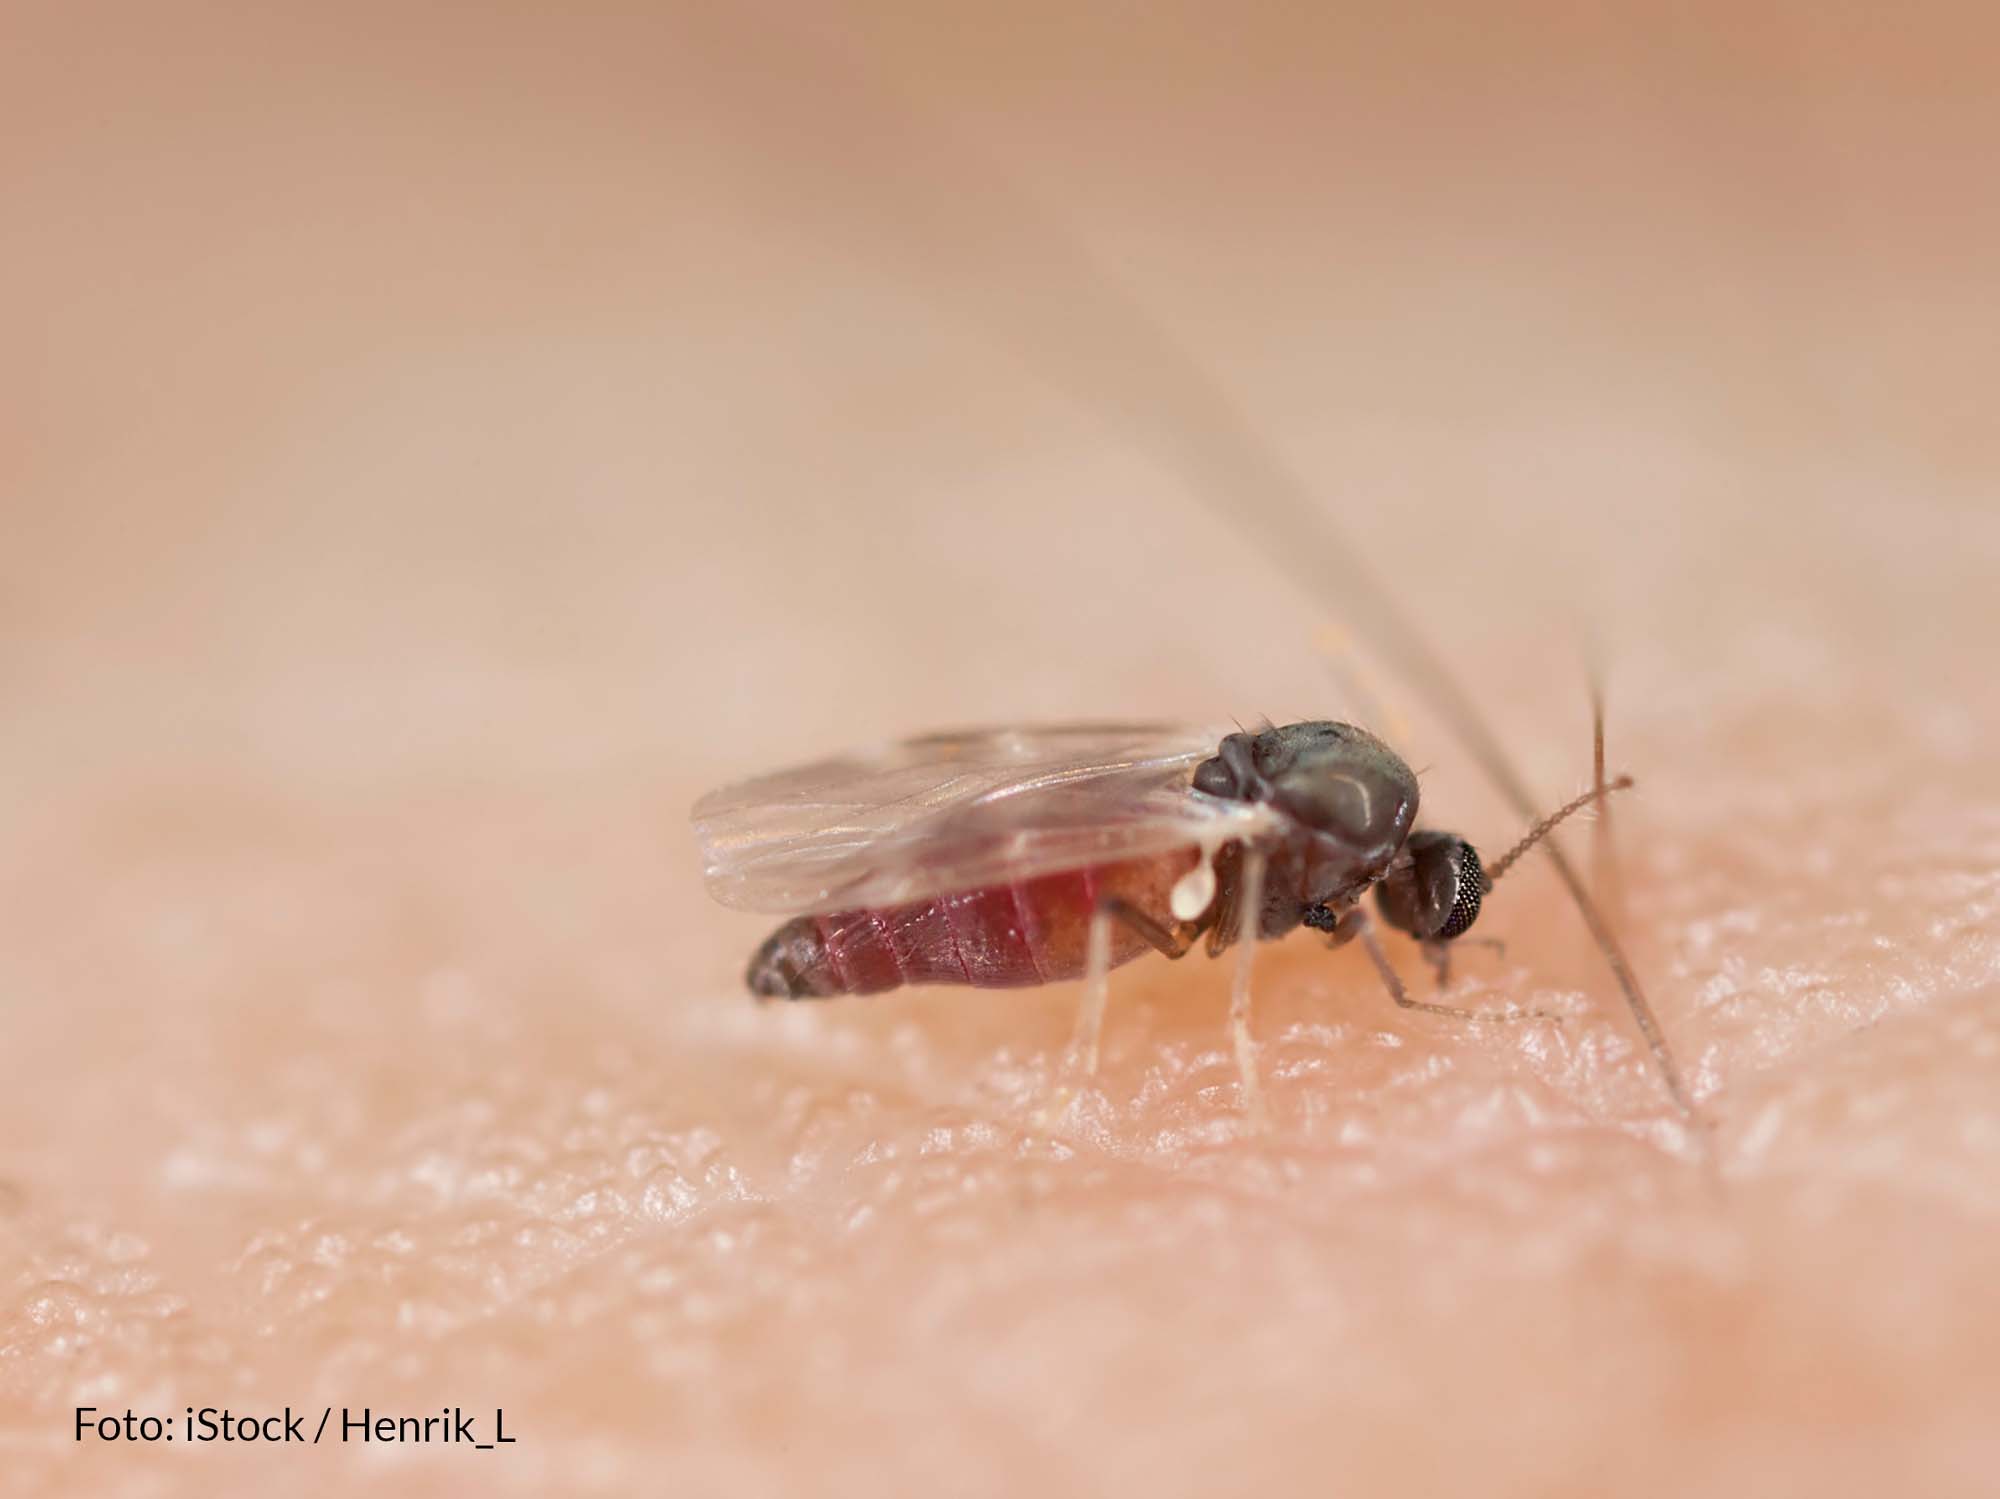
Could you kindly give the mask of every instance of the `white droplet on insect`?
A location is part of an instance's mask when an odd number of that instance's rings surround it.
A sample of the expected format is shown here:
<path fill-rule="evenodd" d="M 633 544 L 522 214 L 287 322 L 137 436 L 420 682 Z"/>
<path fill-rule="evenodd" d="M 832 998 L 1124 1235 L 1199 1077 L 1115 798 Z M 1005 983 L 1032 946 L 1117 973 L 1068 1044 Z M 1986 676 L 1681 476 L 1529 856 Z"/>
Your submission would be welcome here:
<path fill-rule="evenodd" d="M 1175 884 L 1170 894 L 1170 908 L 1177 921 L 1192 921 L 1208 908 L 1215 895 L 1216 880 L 1211 853 L 1205 849 L 1201 860 Z"/>

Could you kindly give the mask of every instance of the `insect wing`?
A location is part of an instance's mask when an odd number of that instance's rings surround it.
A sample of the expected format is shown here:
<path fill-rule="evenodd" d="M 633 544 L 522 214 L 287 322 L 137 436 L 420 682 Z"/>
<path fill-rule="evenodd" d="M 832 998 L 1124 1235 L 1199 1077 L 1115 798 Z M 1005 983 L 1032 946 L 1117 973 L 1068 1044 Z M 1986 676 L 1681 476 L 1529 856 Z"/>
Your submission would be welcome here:
<path fill-rule="evenodd" d="M 784 914 L 903 903 L 1114 860 L 1164 853 L 1247 829 L 1261 817 L 1258 810 L 1192 791 L 1193 768 L 1213 754 L 1220 732 L 1161 725 L 1077 725 L 933 735 L 764 777 L 710 794 L 692 811 L 712 894 L 727 906 Z"/>

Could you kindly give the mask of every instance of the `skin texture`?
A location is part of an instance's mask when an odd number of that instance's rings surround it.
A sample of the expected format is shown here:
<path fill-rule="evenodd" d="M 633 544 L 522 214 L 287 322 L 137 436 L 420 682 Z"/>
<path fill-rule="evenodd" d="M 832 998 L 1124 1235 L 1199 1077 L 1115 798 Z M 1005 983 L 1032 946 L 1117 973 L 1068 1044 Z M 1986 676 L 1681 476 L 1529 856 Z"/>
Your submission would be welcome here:
<path fill-rule="evenodd" d="M 0 406 L 7 415 L 0 578 L 0 1456 L 17 1493 L 513 1492 L 1991 1493 L 2000 1384 L 2000 785 L 1995 784 L 1996 354 L 1989 20 L 1686 7 L 1658 23 L 1566 11 L 1131 16 L 1054 6 L 985 17 L 858 10 L 817 38 L 783 16 L 389 10 L 25 12 L 0 65 Z M 738 975 L 768 923 L 706 902 L 682 817 L 710 785 L 880 737 L 969 721 L 1358 716 L 1422 772 L 1424 817 L 1498 854 L 1521 825 L 1368 647 L 1370 620 L 1291 585 L 1174 444 L 1200 417 L 1168 365 L 1121 340 L 1117 297 L 1144 308 L 1310 486 L 1451 657 L 1550 806 L 1588 779 L 1580 621 L 1609 664 L 1619 923 L 1708 1125 L 1682 1127 L 1548 869 L 1528 859 L 1489 897 L 1452 1002 L 1560 1009 L 1566 1020 L 1474 1029 L 1394 1011 L 1362 956 L 1301 934 L 1260 954 L 1255 1017 L 1271 1130 L 1245 1131 L 1226 1032 L 1227 965 L 1144 960 L 1115 975 L 1102 1075 L 1044 1124 L 1076 987 L 754 1008 Z M 152 1446 L 71 1440 L 81 1406 L 505 1413 L 509 1448 Z M 1314 644 L 1333 623 L 1359 644 L 1331 671 Z"/>

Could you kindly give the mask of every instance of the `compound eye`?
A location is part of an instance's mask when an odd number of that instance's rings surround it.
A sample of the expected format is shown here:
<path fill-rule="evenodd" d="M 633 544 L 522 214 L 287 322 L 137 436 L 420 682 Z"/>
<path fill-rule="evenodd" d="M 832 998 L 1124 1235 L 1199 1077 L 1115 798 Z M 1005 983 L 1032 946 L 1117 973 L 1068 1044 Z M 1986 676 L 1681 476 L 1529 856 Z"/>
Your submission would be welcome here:
<path fill-rule="evenodd" d="M 1434 934 L 1434 940 L 1448 941 L 1462 934 L 1472 926 L 1479 913 L 1485 886 L 1484 873 L 1476 852 L 1469 843 L 1460 841 L 1456 850 L 1457 857 L 1453 861 L 1456 878 L 1451 904 L 1443 923 Z"/>
<path fill-rule="evenodd" d="M 1470 844 L 1453 834 L 1426 831 L 1413 834 L 1408 842 L 1409 862 L 1392 871 L 1377 888 L 1378 904 L 1387 923 L 1426 941 L 1448 941 L 1467 931 L 1477 918 L 1487 883 L 1479 858 Z"/>

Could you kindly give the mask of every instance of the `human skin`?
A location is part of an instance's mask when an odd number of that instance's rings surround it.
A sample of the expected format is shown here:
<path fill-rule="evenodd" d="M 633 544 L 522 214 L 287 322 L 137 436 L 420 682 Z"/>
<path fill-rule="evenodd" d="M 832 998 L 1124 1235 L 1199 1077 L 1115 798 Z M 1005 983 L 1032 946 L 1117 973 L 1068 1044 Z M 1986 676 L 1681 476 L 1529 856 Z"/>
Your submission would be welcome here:
<path fill-rule="evenodd" d="M 1122 20 L 1051 7 L 978 26 L 860 11 L 845 42 L 687 15 L 24 16 L 0 82 L 6 141 L 0 684 L 0 1457 L 18 1492 L 643 1492 L 1982 1493 L 1995 1484 L 2000 1383 L 2000 790 L 1993 775 L 1996 518 L 1994 203 L 1978 195 L 1989 37 L 1939 13 L 1886 24 L 1720 7 L 1654 29 L 1573 15 Z M 1144 960 L 1115 974 L 1102 1072 L 1051 1120 L 1076 986 L 755 1007 L 739 969 L 769 924 L 706 900 L 684 810 L 712 784 L 894 734 L 985 720 L 1361 716 L 1421 769 L 1425 818 L 1498 853 L 1521 829 L 1347 591 L 1302 587 L 1198 456 L 1189 393 L 1214 385 L 1439 645 L 1547 806 L 1588 781 L 1584 638 L 1607 664 L 1610 763 L 1632 774 L 1607 864 L 1587 829 L 1565 841 L 1608 902 L 1697 1104 L 1683 1122 L 1550 870 L 1530 859 L 1493 892 L 1449 997 L 1564 1016 L 1475 1028 L 1395 1011 L 1360 954 L 1301 935 L 1259 952 L 1254 1022 L 1270 1126 L 1246 1125 L 1224 1023 L 1228 965 Z M 78 1443 L 74 1411 L 292 1409 L 504 1413 L 510 1447 Z"/>

